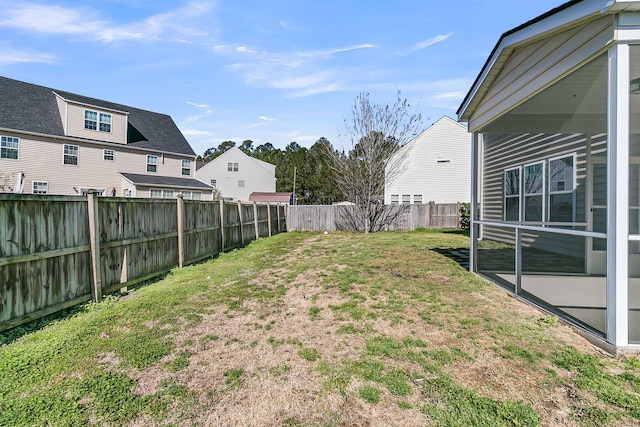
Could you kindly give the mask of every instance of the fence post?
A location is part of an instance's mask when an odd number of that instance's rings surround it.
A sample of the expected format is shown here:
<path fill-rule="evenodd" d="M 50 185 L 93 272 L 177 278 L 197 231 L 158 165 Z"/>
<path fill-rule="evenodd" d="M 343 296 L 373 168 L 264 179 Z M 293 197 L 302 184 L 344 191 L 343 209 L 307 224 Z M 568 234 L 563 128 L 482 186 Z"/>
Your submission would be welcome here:
<path fill-rule="evenodd" d="M 240 236 L 240 240 L 241 242 L 240 247 L 244 247 L 243 225 L 242 210 L 242 205 L 241 201 L 238 201 L 238 213 L 240 226 L 239 228 Z"/>
<path fill-rule="evenodd" d="M 432 227 L 433 219 L 433 215 L 434 201 L 430 201 L 429 204 L 429 229 L 433 228 Z"/>
<path fill-rule="evenodd" d="M 457 229 L 460 229 L 461 227 L 461 211 L 460 213 L 461 203 L 459 202 L 458 201 L 456 205 L 457 219 Z"/>
<path fill-rule="evenodd" d="M 220 201 L 220 226 L 221 246 L 220 253 L 224 252 L 225 243 L 224 228 L 225 224 L 224 223 L 224 202 L 221 198 Z"/>
<path fill-rule="evenodd" d="M 118 227 L 119 239 L 124 242 L 125 236 L 124 222 L 125 220 L 125 211 L 122 201 L 118 205 Z M 120 282 L 125 284 L 128 280 L 128 272 L 127 249 L 127 245 L 123 245 L 123 251 Z M 120 289 L 120 293 L 127 293 L 127 286 Z"/>
<path fill-rule="evenodd" d="M 256 202 L 254 200 L 253 204 L 254 210 L 254 215 L 255 235 L 255 240 L 258 240 L 260 236 L 259 234 L 258 217 L 258 211 Z"/>
<path fill-rule="evenodd" d="M 92 297 L 95 302 L 99 302 L 102 297 L 101 270 L 100 259 L 100 237 L 99 228 L 98 197 L 98 192 L 92 190 L 87 193 L 89 230 L 90 236 L 90 248 L 92 271 Z"/>
<path fill-rule="evenodd" d="M 270 208 L 271 206 L 268 202 L 267 205 L 267 211 L 268 229 L 268 236 L 271 237 L 272 235 L 271 213 L 271 209 Z"/>
<path fill-rule="evenodd" d="M 182 194 L 177 194 L 177 228 L 178 250 L 178 264 L 181 269 L 184 263 L 184 202 Z"/>

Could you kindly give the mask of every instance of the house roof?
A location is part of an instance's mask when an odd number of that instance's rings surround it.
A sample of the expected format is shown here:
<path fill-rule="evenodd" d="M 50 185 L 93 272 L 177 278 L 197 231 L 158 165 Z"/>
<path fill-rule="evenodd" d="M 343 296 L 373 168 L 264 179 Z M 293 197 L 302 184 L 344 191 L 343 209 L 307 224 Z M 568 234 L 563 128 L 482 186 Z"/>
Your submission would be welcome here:
<path fill-rule="evenodd" d="M 234 146 L 229 149 L 212 160 L 200 166 L 196 166 L 197 170 L 205 168 L 210 164 L 217 162 L 224 162 L 226 157 L 233 155 L 233 153 L 240 153 L 247 158 L 250 159 L 266 171 L 272 176 L 275 174 L 269 169 L 275 169 L 275 165 L 261 160 L 248 155 L 243 151 L 238 148 L 239 147 Z"/>
<path fill-rule="evenodd" d="M 292 192 L 252 192 L 249 197 L 249 201 L 258 202 L 290 203 L 291 198 L 293 194 Z"/>
<path fill-rule="evenodd" d="M 486 88 L 490 86 L 505 64 L 514 47 L 518 46 L 527 41 L 539 38 L 546 34 L 551 34 L 569 26 L 596 16 L 601 16 L 606 13 L 614 13 L 622 11 L 636 11 L 640 9 L 640 2 L 625 0 L 571 0 L 553 9 L 506 32 L 501 36 L 457 111 L 459 121 L 468 121 L 477 105 L 482 99 L 486 92 Z"/>
<path fill-rule="evenodd" d="M 56 99 L 56 94 L 68 101 L 128 113 L 128 129 L 127 146 L 184 155 L 195 156 L 195 153 L 170 116 L 98 99 L 88 97 L 16 80 L 0 76 L 0 98 L 5 102 L 5 108 L 0 109 L 0 128 L 44 134 L 54 136 L 66 136 Z"/>
<path fill-rule="evenodd" d="M 153 187 L 161 187 L 182 188 L 208 190 L 212 190 L 214 188 L 196 179 L 190 178 L 183 178 L 162 176 L 128 173 L 120 172 L 120 175 L 135 185 L 139 185 Z"/>

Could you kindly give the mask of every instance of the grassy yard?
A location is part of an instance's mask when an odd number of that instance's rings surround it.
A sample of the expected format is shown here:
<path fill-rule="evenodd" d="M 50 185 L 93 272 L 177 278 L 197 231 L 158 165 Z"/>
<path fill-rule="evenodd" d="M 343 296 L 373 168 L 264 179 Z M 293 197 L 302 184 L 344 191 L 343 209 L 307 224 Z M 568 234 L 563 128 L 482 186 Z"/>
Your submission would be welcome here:
<path fill-rule="evenodd" d="M 640 358 L 606 356 L 560 322 L 508 296 L 504 291 L 470 274 L 439 252 L 443 249 L 468 246 L 465 235 L 419 231 L 410 233 L 334 234 L 289 233 L 258 241 L 242 249 L 201 264 L 175 270 L 166 277 L 119 297 L 108 297 L 100 304 L 89 304 L 34 331 L 15 330 L 0 337 L 0 426 L 13 425 L 246 426 L 561 426 L 640 425 Z"/>

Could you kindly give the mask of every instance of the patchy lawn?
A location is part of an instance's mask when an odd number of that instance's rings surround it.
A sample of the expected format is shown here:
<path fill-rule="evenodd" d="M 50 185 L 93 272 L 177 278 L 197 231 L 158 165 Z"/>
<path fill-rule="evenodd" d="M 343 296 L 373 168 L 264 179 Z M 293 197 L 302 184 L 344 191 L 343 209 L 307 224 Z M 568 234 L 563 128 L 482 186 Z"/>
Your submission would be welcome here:
<path fill-rule="evenodd" d="M 454 261 L 440 254 L 438 250 L 468 246 L 467 237 L 458 234 L 419 231 L 407 233 L 335 234 L 288 233 L 255 242 L 248 247 L 195 266 L 175 270 L 166 277 L 119 298 L 109 297 L 99 304 L 90 304 L 31 333 L 19 329 L 0 337 L 0 401 L 0 425 L 74 425 L 287 426 L 535 426 L 561 426 L 640 425 L 640 358 L 610 358 L 558 321 L 508 296 L 505 292 L 465 271 Z"/>

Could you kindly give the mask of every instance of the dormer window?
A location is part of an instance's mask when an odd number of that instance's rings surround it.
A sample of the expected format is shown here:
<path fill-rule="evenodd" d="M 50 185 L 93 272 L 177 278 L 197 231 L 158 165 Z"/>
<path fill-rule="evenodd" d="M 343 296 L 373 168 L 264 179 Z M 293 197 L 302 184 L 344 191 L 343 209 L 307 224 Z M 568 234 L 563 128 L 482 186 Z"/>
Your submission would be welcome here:
<path fill-rule="evenodd" d="M 84 128 L 90 130 L 97 130 L 101 132 L 111 133 L 111 121 L 112 119 L 111 114 L 103 113 L 99 113 L 95 111 L 85 110 Z"/>

